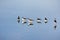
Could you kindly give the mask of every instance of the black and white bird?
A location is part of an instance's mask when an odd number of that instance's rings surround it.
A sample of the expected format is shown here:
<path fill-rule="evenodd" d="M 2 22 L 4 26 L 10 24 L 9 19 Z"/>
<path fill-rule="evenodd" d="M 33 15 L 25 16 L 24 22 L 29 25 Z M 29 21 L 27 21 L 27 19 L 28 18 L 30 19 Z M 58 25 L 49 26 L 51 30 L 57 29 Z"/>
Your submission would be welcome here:
<path fill-rule="evenodd" d="M 28 25 L 33 25 L 33 19 L 29 18 L 28 19 Z"/>
<path fill-rule="evenodd" d="M 47 23 L 48 22 L 48 18 L 47 20 L 46 16 L 44 22 Z"/>
<path fill-rule="evenodd" d="M 20 20 L 20 17 L 18 16 L 17 21 L 19 24 Z"/>
<path fill-rule="evenodd" d="M 55 17 L 54 22 L 54 29 L 56 29 L 57 25 L 57 21 Z"/>
<path fill-rule="evenodd" d="M 28 19 L 26 17 L 22 17 L 22 24 L 23 24 L 27 23 L 26 19 Z"/>
<path fill-rule="evenodd" d="M 41 19 L 39 18 L 37 18 L 37 23 L 41 23 Z"/>

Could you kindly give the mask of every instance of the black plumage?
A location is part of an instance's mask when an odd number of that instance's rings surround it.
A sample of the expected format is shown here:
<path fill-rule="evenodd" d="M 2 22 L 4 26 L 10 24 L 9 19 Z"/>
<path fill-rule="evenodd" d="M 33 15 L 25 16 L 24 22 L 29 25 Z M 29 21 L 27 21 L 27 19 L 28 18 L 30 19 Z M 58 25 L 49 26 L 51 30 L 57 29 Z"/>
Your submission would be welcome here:
<path fill-rule="evenodd" d="M 47 20 L 46 16 L 45 19 L 46 20 Z"/>
<path fill-rule="evenodd" d="M 17 19 L 20 19 L 19 15 Z"/>
<path fill-rule="evenodd" d="M 56 19 L 55 18 L 54 22 L 57 23 Z"/>

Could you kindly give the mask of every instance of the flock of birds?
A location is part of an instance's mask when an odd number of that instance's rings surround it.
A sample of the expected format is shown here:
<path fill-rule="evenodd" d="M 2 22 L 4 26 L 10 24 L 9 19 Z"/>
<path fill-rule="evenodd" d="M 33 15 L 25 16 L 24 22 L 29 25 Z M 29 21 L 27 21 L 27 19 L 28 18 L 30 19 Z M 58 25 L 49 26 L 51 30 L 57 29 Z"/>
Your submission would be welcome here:
<path fill-rule="evenodd" d="M 29 18 L 22 17 L 22 24 L 23 24 L 27 23 L 26 19 L 28 19 L 28 26 L 31 25 L 33 25 L 33 21 L 35 21 L 33 19 Z M 57 21 L 55 17 L 54 22 L 54 29 L 56 29 L 57 25 Z M 37 18 L 37 23 L 41 23 L 41 19 L 39 18 Z M 44 23 L 48 23 L 48 20 L 45 16 Z M 20 20 L 20 16 L 17 17 L 17 21 L 19 24 Z"/>

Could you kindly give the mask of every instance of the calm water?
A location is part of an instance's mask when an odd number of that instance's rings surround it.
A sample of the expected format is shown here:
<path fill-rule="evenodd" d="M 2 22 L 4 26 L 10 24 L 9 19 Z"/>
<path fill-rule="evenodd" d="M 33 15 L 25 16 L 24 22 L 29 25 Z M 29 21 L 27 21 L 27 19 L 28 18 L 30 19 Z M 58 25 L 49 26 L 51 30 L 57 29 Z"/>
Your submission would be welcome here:
<path fill-rule="evenodd" d="M 60 17 L 59 19 L 60 15 L 60 1 L 58 0 L 0 0 L 0 40 L 60 40 L 60 24 L 59 26 L 60 22 Z M 23 25 L 21 22 L 23 21 L 21 19 L 20 23 L 17 23 L 17 16 L 18 16 L 22 17 L 20 18 L 25 17 L 34 19 L 33 25 L 34 24 L 33 26 L 29 26 L 26 24 Z M 57 18 L 57 28 L 55 31 L 53 27 L 54 26 L 53 23 L 54 18 Z M 36 23 L 36 18 L 39 17 L 42 19 L 42 23 L 40 24 Z M 45 15 L 48 19 L 48 23 L 46 24 L 43 22 L 44 20 Z"/>

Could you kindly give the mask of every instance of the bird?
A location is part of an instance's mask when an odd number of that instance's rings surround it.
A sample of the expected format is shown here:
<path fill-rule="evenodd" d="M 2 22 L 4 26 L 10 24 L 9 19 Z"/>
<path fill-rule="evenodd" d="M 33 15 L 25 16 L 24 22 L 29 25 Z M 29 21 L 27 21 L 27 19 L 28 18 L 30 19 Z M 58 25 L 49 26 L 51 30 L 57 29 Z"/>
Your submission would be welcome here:
<path fill-rule="evenodd" d="M 57 21 L 55 17 L 54 22 L 54 29 L 58 28 L 57 27 Z"/>
<path fill-rule="evenodd" d="M 28 25 L 33 25 L 33 19 L 29 18 L 28 19 Z"/>
<path fill-rule="evenodd" d="M 18 16 L 17 21 L 19 24 L 20 20 L 20 16 Z"/>
<path fill-rule="evenodd" d="M 37 18 L 37 23 L 41 23 L 41 19 L 39 18 Z"/>
<path fill-rule="evenodd" d="M 46 16 L 44 22 L 47 23 L 48 22 L 48 18 L 47 20 Z"/>
<path fill-rule="evenodd" d="M 27 23 L 26 19 L 28 18 L 22 17 L 22 24 L 23 24 Z"/>

